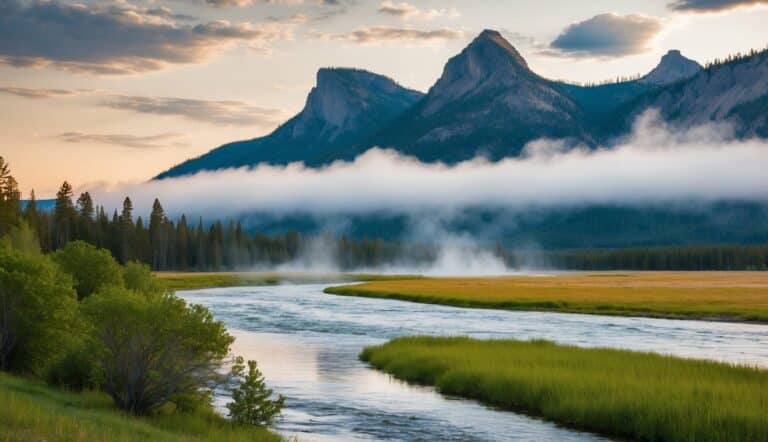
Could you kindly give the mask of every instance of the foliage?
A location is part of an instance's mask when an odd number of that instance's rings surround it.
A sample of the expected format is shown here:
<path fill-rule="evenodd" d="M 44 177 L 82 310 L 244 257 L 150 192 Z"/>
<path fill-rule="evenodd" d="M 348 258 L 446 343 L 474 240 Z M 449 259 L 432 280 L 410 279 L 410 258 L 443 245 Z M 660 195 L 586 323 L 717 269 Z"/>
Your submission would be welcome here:
<path fill-rule="evenodd" d="M 86 390 L 76 394 L 49 388 L 38 382 L 19 378 L 0 373 L 0 426 L 0 440 L 9 441 L 90 442 L 180 442 L 199 441 L 222 442 L 277 442 L 285 439 L 266 429 L 235 424 L 214 412 L 210 407 L 187 413 L 160 414 L 148 417 L 133 417 L 115 409 L 111 399 L 105 394 Z"/>
<path fill-rule="evenodd" d="M 107 249 L 98 249 L 94 246 L 82 241 L 72 241 L 52 255 L 55 262 L 67 273 L 72 275 L 79 299 L 83 299 L 99 290 L 105 286 L 113 285 L 122 286 L 123 282 L 122 270 L 120 266 Z"/>
<path fill-rule="evenodd" d="M 768 246 L 764 245 L 749 246 L 731 245 L 714 246 L 656 247 L 607 250 L 584 250 L 550 253 L 549 264 L 557 268 L 583 270 L 764 270 L 768 269 Z"/>
<path fill-rule="evenodd" d="M 148 265 L 137 261 L 129 261 L 124 267 L 123 275 L 125 287 L 136 292 L 146 294 L 161 294 L 164 290 L 162 285 L 152 273 Z"/>
<path fill-rule="evenodd" d="M 167 402 L 192 395 L 204 398 L 221 378 L 218 370 L 233 341 L 221 322 L 215 321 L 207 309 L 198 305 L 188 305 L 181 299 L 172 294 L 143 294 L 110 285 L 84 301 L 83 310 L 91 326 L 91 340 L 102 375 L 105 391 L 114 399 L 117 406 L 133 414 L 146 414 Z"/>
<path fill-rule="evenodd" d="M 360 357 L 376 367 L 407 381 L 436 386 L 444 394 L 473 398 L 495 406 L 528 413 L 573 426 L 628 440 L 677 442 L 700 441 L 768 441 L 768 370 L 629 351 L 561 346 L 545 341 L 481 340 L 460 338 L 412 337 L 395 339 L 381 346 L 366 348 Z"/>
<path fill-rule="evenodd" d="M 84 341 L 80 340 L 78 342 L 72 343 L 61 357 L 54 361 L 52 365 L 48 368 L 45 378 L 48 383 L 72 391 L 81 391 L 85 389 L 89 389 L 93 390 L 98 389 L 100 385 L 99 373 L 96 360 L 91 348 Z"/>
<path fill-rule="evenodd" d="M 20 217 L 20 195 L 17 182 L 11 174 L 9 164 L 0 155 L 0 235 L 7 233 L 18 221 Z"/>
<path fill-rule="evenodd" d="M 240 381 L 239 385 L 231 391 L 233 401 L 227 404 L 230 418 L 236 423 L 259 426 L 269 426 L 279 416 L 284 405 L 285 399 L 281 394 L 276 399 L 272 399 L 273 391 L 267 387 L 264 378 L 255 361 L 250 359 L 247 363 L 248 369 L 246 374 L 242 358 L 238 358 L 233 368 L 233 373 Z"/>
<path fill-rule="evenodd" d="M 66 275 L 48 258 L 44 256 L 19 252 L 7 247 L 0 247 L 0 369 L 34 372 L 41 372 L 47 364 L 62 351 L 76 323 L 76 295 L 72 287 L 71 279 Z"/>

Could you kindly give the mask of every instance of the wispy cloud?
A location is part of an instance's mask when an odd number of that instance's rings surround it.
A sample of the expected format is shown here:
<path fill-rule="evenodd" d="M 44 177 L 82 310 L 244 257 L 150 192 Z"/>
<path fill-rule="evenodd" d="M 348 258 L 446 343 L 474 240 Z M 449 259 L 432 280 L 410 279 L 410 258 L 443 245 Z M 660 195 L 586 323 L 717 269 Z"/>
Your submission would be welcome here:
<path fill-rule="evenodd" d="M 150 114 L 180 116 L 192 120 L 218 124 L 248 126 L 271 127 L 285 119 L 287 115 L 283 110 L 259 107 L 239 101 L 224 101 L 204 100 L 170 97 L 133 96 L 123 95 L 118 95 L 109 97 L 101 102 L 101 105 L 114 109 Z"/>
<path fill-rule="evenodd" d="M 634 14 L 624 16 L 611 13 L 597 15 L 587 20 L 569 25 L 549 46 L 567 56 L 583 56 L 618 57 L 645 52 L 648 48 L 648 44 L 662 29 L 661 21 L 657 18 Z"/>
<path fill-rule="evenodd" d="M 124 2 L 109 5 L 95 4 L 71 4 L 37 0 L 27 4 L 16 0 L 4 0 L 0 6 L 0 64 L 22 67 L 51 67 L 78 73 L 106 75 L 132 74 L 156 71 L 171 65 L 203 62 L 230 46 L 239 43 L 253 45 L 289 37 L 290 29 L 274 24 L 257 27 L 249 23 L 231 23 L 227 21 L 216 21 L 194 24 L 179 23 L 194 17 L 177 15 L 167 8 L 146 9 Z"/>
<path fill-rule="evenodd" d="M 442 17 L 455 18 L 460 16 L 459 12 L 456 8 L 444 9 L 421 9 L 407 2 L 399 2 L 385 1 L 380 4 L 378 12 L 384 14 L 397 17 L 405 21 L 412 20 L 420 20 L 427 21 Z"/>
<path fill-rule="evenodd" d="M 14 87 L 0 87 L 0 93 L 14 95 L 26 98 L 37 99 L 59 98 L 66 97 L 71 97 L 85 94 L 93 92 L 92 90 L 84 89 L 54 89 Z"/>
<path fill-rule="evenodd" d="M 185 142 L 178 141 L 181 135 L 176 133 L 165 133 L 154 135 L 144 136 L 140 136 L 129 134 L 90 134 L 78 132 L 65 132 L 55 137 L 67 143 L 83 143 L 106 144 L 138 149 L 156 149 L 168 147 L 180 147 L 187 146 Z"/>
<path fill-rule="evenodd" d="M 618 204 L 639 205 L 729 199 L 767 201 L 768 182 L 765 178 L 765 155 L 768 144 L 760 139 L 734 140 L 728 138 L 728 131 L 714 124 L 686 130 L 665 126 L 654 113 L 648 113 L 640 119 L 633 133 L 619 145 L 594 149 L 562 150 L 558 141 L 540 140 L 529 145 L 525 156 L 492 163 L 480 158 L 455 165 L 425 164 L 391 151 L 372 149 L 351 162 L 338 162 L 318 170 L 298 164 L 283 166 L 261 165 L 255 168 L 204 172 L 192 176 L 168 179 L 120 189 L 114 192 L 100 192 L 99 200 L 116 207 L 125 195 L 130 195 L 136 206 L 148 211 L 154 198 L 159 197 L 170 213 L 214 214 L 218 217 L 252 211 L 330 213 L 365 213 L 386 210 L 398 213 L 427 212 L 430 216 L 440 211 L 482 206 L 525 210 L 531 207 L 559 207 L 584 204 Z"/>
<path fill-rule="evenodd" d="M 763 5 L 768 5 L 768 0 L 675 0 L 668 3 L 668 8 L 673 10 L 696 13 L 702 13 L 721 12 L 737 8 L 748 7 Z"/>
<path fill-rule="evenodd" d="M 408 28 L 400 28 L 384 26 L 375 26 L 373 27 L 364 27 L 345 33 L 315 33 L 314 36 L 321 39 L 330 40 L 347 41 L 360 44 L 369 44 L 385 42 L 418 43 L 451 40 L 462 38 L 463 34 L 459 31 L 452 29 L 445 28 L 430 30 L 423 30 Z"/>

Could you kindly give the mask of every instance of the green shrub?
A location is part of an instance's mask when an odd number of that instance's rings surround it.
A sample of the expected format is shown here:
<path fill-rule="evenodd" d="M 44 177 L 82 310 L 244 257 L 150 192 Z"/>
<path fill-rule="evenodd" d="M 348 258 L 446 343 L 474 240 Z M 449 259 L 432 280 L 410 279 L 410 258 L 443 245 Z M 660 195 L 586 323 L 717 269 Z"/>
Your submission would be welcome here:
<path fill-rule="evenodd" d="M 82 241 L 73 241 L 57 251 L 51 256 L 64 272 L 70 274 L 73 278 L 78 297 L 81 300 L 97 291 L 103 287 L 112 285 L 123 286 L 123 269 L 107 249 L 99 249 L 92 245 Z"/>
<path fill-rule="evenodd" d="M 49 362 L 55 360 L 66 348 L 77 325 L 76 317 L 77 307 L 76 295 L 72 287 L 72 279 L 65 274 L 46 256 L 24 253 L 5 247 L 0 247 L 0 369 L 42 373 Z"/>
<path fill-rule="evenodd" d="M 150 294 L 151 293 L 158 294 L 162 293 L 164 289 L 152 272 L 149 266 L 143 263 L 136 261 L 131 261 L 125 264 L 123 275 L 125 287 L 140 293 Z"/>
<path fill-rule="evenodd" d="M 123 288 L 111 286 L 84 300 L 83 309 L 88 323 L 95 356 L 103 377 L 103 388 L 114 400 L 118 407 L 133 414 L 144 415 L 170 401 L 197 395 L 200 400 L 207 400 L 210 390 L 222 380 L 219 370 L 233 340 L 221 322 L 214 320 L 207 308 L 197 305 L 188 305 L 181 299 L 172 294 L 144 294 Z"/>
<path fill-rule="evenodd" d="M 52 364 L 46 375 L 46 379 L 48 383 L 71 391 L 81 391 L 85 389 L 93 390 L 99 388 L 100 384 L 99 379 L 99 373 L 96 360 L 91 348 L 83 344 L 73 345 L 62 357 L 61 357 Z"/>
<path fill-rule="evenodd" d="M 250 359 L 247 363 L 249 372 L 245 373 L 242 358 L 238 358 L 233 370 L 236 377 L 240 378 L 240 385 L 231 391 L 233 401 L 227 404 L 229 411 L 229 417 L 236 423 L 259 426 L 269 426 L 280 415 L 285 399 L 281 394 L 275 400 L 271 399 L 273 391 L 267 387 L 261 371 L 257 367 L 257 362 Z"/>

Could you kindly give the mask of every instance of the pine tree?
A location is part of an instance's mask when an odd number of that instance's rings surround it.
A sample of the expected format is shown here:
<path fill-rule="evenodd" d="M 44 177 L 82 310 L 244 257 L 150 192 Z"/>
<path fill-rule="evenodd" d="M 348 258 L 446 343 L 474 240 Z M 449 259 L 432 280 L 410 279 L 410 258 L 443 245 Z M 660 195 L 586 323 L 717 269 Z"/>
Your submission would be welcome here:
<path fill-rule="evenodd" d="M 54 236 L 55 242 L 54 246 L 58 248 L 62 247 L 68 243 L 72 239 L 76 216 L 76 212 L 72 200 L 73 193 L 72 186 L 65 180 L 57 194 L 54 212 Z"/>
<path fill-rule="evenodd" d="M 162 206 L 157 197 L 154 201 L 152 211 L 150 216 L 149 231 L 152 253 L 152 258 L 151 265 L 153 269 L 160 270 L 167 267 L 167 254 L 169 238 L 168 237 L 168 232 L 166 228 L 167 220 Z"/>
<path fill-rule="evenodd" d="M 251 360 L 247 362 L 249 372 L 245 373 L 242 363 L 242 358 L 238 358 L 233 371 L 236 376 L 242 379 L 239 386 L 232 390 L 232 401 L 226 405 L 229 411 L 229 415 L 234 422 L 241 424 L 260 426 L 267 426 L 273 423 L 279 416 L 284 405 L 285 399 L 281 394 L 275 400 L 271 399 L 273 391 L 267 387 L 264 378 L 255 361 Z"/>
<path fill-rule="evenodd" d="M 0 155 L 0 235 L 9 231 L 12 226 L 17 225 L 21 215 L 20 206 L 20 194 L 17 182 L 10 172 L 10 167 Z"/>

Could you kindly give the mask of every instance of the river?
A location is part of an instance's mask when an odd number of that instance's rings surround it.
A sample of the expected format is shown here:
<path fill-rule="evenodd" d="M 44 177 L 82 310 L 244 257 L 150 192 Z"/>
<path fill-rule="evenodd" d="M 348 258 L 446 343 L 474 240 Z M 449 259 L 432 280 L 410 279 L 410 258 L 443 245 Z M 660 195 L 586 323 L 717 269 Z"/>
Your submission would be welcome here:
<path fill-rule="evenodd" d="M 256 359 L 270 386 L 287 398 L 283 417 L 275 428 L 282 433 L 297 436 L 300 441 L 349 441 L 372 440 L 413 441 L 590 441 L 606 440 L 594 435 L 563 428 L 551 423 L 519 414 L 491 409 L 472 401 L 442 396 L 431 388 L 408 385 L 370 368 L 356 358 L 362 348 L 405 335 L 464 335 L 482 338 L 548 339 L 560 343 L 591 347 L 614 347 L 749 364 L 768 367 L 768 325 L 534 312 L 520 312 L 482 309 L 466 309 L 389 300 L 337 296 L 321 293 L 325 285 L 289 285 L 210 289 L 178 292 L 186 300 L 209 307 L 217 319 L 223 320 L 236 338 L 233 351 L 247 359 Z"/>

